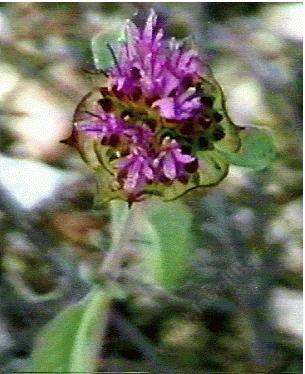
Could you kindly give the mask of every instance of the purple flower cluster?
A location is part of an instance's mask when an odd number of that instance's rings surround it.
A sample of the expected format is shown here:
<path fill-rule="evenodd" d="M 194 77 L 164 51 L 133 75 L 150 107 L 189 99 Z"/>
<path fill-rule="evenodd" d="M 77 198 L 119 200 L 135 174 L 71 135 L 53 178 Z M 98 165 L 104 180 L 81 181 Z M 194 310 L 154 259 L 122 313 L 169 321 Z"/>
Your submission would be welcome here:
<path fill-rule="evenodd" d="M 222 119 L 220 114 L 212 112 L 213 98 L 204 96 L 201 83 L 202 78 L 206 73 L 206 68 L 196 51 L 185 43 L 165 39 L 163 29 L 158 26 L 157 14 L 152 10 L 142 30 L 128 20 L 124 32 L 125 37 L 118 50 L 114 66 L 107 71 L 107 86 L 99 89 L 101 97 L 85 119 L 76 123 L 77 131 L 98 140 L 101 146 L 109 147 L 109 162 L 113 171 L 115 185 L 123 192 L 129 202 L 138 200 L 145 194 L 149 186 L 169 186 L 175 183 L 187 184 L 190 178 L 198 170 L 199 162 L 196 151 L 211 147 L 214 142 L 221 139 L 224 135 L 223 129 L 218 123 Z"/>
<path fill-rule="evenodd" d="M 196 97 L 192 84 L 205 73 L 205 69 L 196 51 L 191 49 L 173 39 L 169 43 L 163 39 L 163 30 L 157 28 L 157 15 L 152 11 L 143 30 L 139 30 L 131 21 L 128 21 L 125 30 L 125 42 L 121 45 L 118 55 L 118 66 L 111 71 L 111 77 L 109 83 L 109 90 L 115 88 L 127 95 L 135 96 L 143 95 L 152 106 L 154 108 L 159 108 L 161 116 L 167 119 L 172 119 L 181 120 L 192 117 L 201 107 L 199 97 Z"/>

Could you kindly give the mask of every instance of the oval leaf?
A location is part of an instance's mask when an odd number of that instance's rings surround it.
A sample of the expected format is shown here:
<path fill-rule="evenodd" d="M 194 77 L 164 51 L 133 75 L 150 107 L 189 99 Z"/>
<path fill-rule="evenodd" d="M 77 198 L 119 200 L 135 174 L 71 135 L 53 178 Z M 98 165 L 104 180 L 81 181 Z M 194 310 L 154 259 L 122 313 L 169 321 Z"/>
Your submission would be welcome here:
<path fill-rule="evenodd" d="M 144 275 L 147 281 L 154 282 L 158 285 L 168 289 L 174 289 L 178 287 L 187 271 L 192 250 L 192 235 L 191 231 L 192 215 L 189 209 L 183 204 L 177 201 L 167 203 L 163 203 L 155 199 L 148 207 L 147 212 L 142 208 L 141 204 L 137 204 L 131 209 L 135 209 L 135 231 L 134 235 L 137 240 L 131 240 L 139 252 L 143 257 Z"/>
<path fill-rule="evenodd" d="M 101 344 L 100 340 L 106 326 L 107 317 L 110 299 L 103 290 L 94 290 L 85 298 L 80 302 L 67 308 L 44 327 L 38 337 L 32 355 L 31 368 L 32 372 L 94 372 L 96 364 L 97 356 Z"/>
<path fill-rule="evenodd" d="M 238 153 L 232 153 L 224 151 L 219 149 L 219 151 L 230 163 L 235 165 L 254 169 L 255 170 L 262 170 L 268 166 L 276 159 L 277 155 L 277 151 L 274 145 L 272 137 L 270 131 L 267 129 L 252 128 L 248 128 L 243 131 L 240 134 L 242 142 L 242 147 Z"/>

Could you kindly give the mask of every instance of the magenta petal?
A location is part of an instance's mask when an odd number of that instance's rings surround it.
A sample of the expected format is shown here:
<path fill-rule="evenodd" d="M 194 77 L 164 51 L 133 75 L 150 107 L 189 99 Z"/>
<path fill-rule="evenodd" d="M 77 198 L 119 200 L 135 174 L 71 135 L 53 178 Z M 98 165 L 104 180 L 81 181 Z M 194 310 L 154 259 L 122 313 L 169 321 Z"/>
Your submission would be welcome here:
<path fill-rule="evenodd" d="M 145 176 L 148 180 L 153 180 L 154 178 L 153 172 L 151 168 L 148 166 L 144 166 L 143 168 L 143 172 Z"/>
<path fill-rule="evenodd" d="M 202 63 L 199 59 L 198 57 L 191 59 L 188 64 L 187 71 L 188 73 L 192 73 L 196 72 L 200 75 L 203 74 Z"/>
<path fill-rule="evenodd" d="M 198 109 L 200 106 L 201 105 L 200 98 L 196 97 L 192 99 L 188 101 L 187 101 L 183 104 L 183 108 L 186 110 L 194 109 Z"/>
<path fill-rule="evenodd" d="M 134 24 L 134 23 L 129 20 L 128 20 L 126 24 L 125 31 L 125 35 L 127 42 L 127 53 L 130 60 L 136 57 L 137 57 L 137 52 L 136 47 L 137 43 L 140 38 L 139 30 L 138 29 Z"/>
<path fill-rule="evenodd" d="M 137 160 L 131 165 L 128 171 L 128 174 L 126 179 L 124 185 L 125 190 L 129 193 L 131 193 L 135 191 L 137 187 L 137 185 L 139 181 L 140 176 L 139 174 L 141 163 Z"/>
<path fill-rule="evenodd" d="M 152 71 L 153 67 L 152 60 L 152 53 L 148 53 L 144 58 L 144 63 L 143 65 L 146 72 L 149 76 L 152 76 Z"/>
<path fill-rule="evenodd" d="M 158 41 L 162 39 L 164 35 L 164 32 L 161 28 L 157 33 L 156 38 L 155 36 L 156 41 Z"/>
<path fill-rule="evenodd" d="M 173 180 L 176 178 L 176 167 L 174 158 L 172 156 L 171 152 L 170 152 L 166 154 L 163 160 L 163 170 L 164 174 L 168 179 Z"/>
<path fill-rule="evenodd" d="M 161 115 L 168 119 L 176 118 L 175 117 L 175 105 L 174 100 L 172 97 L 168 97 L 155 101 L 152 106 L 153 107 L 158 107 Z"/>
<path fill-rule="evenodd" d="M 182 54 L 180 59 L 178 68 L 179 68 L 182 70 L 187 71 L 189 63 L 191 62 L 191 59 L 196 58 L 197 58 L 197 52 L 196 52 L 192 50 L 189 50 L 183 53 Z"/>
<path fill-rule="evenodd" d="M 179 86 L 180 80 L 168 71 L 165 73 L 164 74 L 164 83 L 163 92 L 165 96 L 169 95 L 171 92 Z"/>
<path fill-rule="evenodd" d="M 147 42 L 152 41 L 153 37 L 153 30 L 156 25 L 157 17 L 157 16 L 154 10 L 152 8 L 150 11 L 150 14 L 146 22 L 145 29 L 144 27 L 143 34 L 143 39 L 147 41 Z"/>
<path fill-rule="evenodd" d="M 120 90 L 121 90 L 124 85 L 126 78 L 124 77 L 119 77 L 117 80 L 117 85 L 118 85 L 117 89 Z"/>
<path fill-rule="evenodd" d="M 177 98 L 177 101 L 181 104 L 185 103 L 186 101 L 194 96 L 194 94 L 196 91 L 194 87 L 192 87 L 187 90 Z"/>
<path fill-rule="evenodd" d="M 195 158 L 189 155 L 183 154 L 182 154 L 180 149 L 177 149 L 173 151 L 173 153 L 177 161 L 181 163 L 186 164 L 192 162 Z"/>

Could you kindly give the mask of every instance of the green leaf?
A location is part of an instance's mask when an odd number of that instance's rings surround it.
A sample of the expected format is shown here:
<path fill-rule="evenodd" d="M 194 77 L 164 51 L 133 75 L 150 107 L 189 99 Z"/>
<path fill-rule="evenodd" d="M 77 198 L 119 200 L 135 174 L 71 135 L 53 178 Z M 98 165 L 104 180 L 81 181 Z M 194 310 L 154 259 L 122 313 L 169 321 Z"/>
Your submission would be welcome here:
<path fill-rule="evenodd" d="M 251 168 L 255 170 L 262 170 L 268 166 L 276 159 L 277 155 L 277 151 L 274 144 L 270 131 L 267 129 L 251 128 L 247 128 L 240 133 L 242 143 L 242 147 L 238 153 L 232 153 L 224 151 L 219 149 L 219 152 L 232 164 L 244 167 Z"/>
<path fill-rule="evenodd" d="M 191 228 L 192 220 L 192 215 L 189 209 L 183 204 L 178 201 L 163 203 L 156 199 L 153 199 L 153 203 L 148 206 L 147 212 L 143 211 L 143 207 L 137 205 L 133 208 L 137 209 L 135 213 L 136 217 L 135 223 L 136 227 L 138 240 L 132 244 L 137 244 L 137 249 L 143 257 L 144 271 L 144 275 L 149 282 L 154 282 L 158 285 L 168 289 L 174 289 L 179 286 L 187 273 L 190 262 L 189 262 L 193 247 Z"/>
<path fill-rule="evenodd" d="M 114 61 L 113 62 L 113 57 L 110 50 L 107 46 L 109 43 L 114 50 L 114 52 L 117 48 L 118 42 L 118 35 L 115 33 L 111 33 L 100 32 L 91 39 L 91 47 L 93 55 L 94 63 L 97 69 L 104 69 L 113 65 Z"/>
<path fill-rule="evenodd" d="M 74 305 L 70 306 L 56 317 L 43 328 L 36 341 L 32 355 L 32 362 L 31 371 L 36 372 L 85 372 L 92 373 L 96 368 L 96 362 L 102 336 L 105 329 L 110 300 L 104 291 L 96 289 L 80 302 Z"/>

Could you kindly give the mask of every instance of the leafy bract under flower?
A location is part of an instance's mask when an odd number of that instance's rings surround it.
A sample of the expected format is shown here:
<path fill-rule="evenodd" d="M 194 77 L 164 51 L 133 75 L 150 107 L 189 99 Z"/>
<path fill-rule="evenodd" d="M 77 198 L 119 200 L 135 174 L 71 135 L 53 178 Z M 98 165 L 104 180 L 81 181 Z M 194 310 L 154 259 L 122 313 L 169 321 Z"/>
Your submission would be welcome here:
<path fill-rule="evenodd" d="M 224 156 L 225 152 L 233 153 L 238 151 L 240 145 L 239 128 L 234 125 L 228 116 L 225 107 L 225 101 L 221 88 L 213 77 L 195 49 L 184 42 L 178 42 L 174 39 L 166 40 L 163 31 L 158 25 L 157 16 L 152 10 L 144 27 L 139 28 L 128 20 L 124 30 L 125 38 L 121 42 L 114 60 L 114 66 L 107 70 L 105 86 L 97 88 L 85 96 L 75 111 L 73 134 L 65 142 L 74 145 L 79 151 L 83 158 L 97 173 L 99 180 L 99 191 L 96 202 L 101 203 L 117 198 L 132 202 L 141 200 L 149 195 L 158 195 L 164 200 L 173 200 L 193 188 L 215 185 L 224 178 L 228 170 L 228 162 Z"/>

